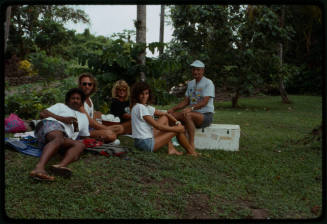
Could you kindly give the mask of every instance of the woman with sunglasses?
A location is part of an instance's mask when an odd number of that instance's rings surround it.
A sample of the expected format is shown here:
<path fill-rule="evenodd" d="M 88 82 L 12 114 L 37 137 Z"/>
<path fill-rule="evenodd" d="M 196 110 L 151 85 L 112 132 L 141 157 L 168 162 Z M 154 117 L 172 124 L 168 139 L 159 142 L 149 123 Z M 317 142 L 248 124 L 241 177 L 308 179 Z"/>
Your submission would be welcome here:
<path fill-rule="evenodd" d="M 112 98 L 110 110 L 110 114 L 112 114 L 120 118 L 120 122 L 122 127 L 123 127 L 122 133 L 118 133 L 121 134 L 131 134 L 131 122 L 130 107 L 129 98 L 130 92 L 130 88 L 126 81 L 122 80 L 117 80 L 113 86 L 112 91 Z"/>

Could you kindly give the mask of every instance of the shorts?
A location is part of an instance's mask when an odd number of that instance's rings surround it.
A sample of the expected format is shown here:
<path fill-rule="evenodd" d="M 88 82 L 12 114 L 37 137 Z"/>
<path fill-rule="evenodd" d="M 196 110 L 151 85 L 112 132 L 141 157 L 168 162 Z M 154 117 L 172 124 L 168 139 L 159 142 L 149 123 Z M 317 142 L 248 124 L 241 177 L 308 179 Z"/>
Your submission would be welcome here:
<path fill-rule="evenodd" d="M 213 113 L 209 112 L 207 113 L 203 113 L 204 119 L 201 125 L 199 126 L 196 127 L 198 128 L 203 128 L 207 127 L 212 123 L 213 117 Z"/>
<path fill-rule="evenodd" d="M 35 132 L 35 136 L 37 139 L 40 147 L 43 147 L 46 143 L 46 135 L 50 132 L 56 130 L 63 132 L 65 137 L 67 137 L 67 135 L 65 132 L 64 128 L 59 122 L 52 120 L 42 120 L 36 125 Z"/>
<path fill-rule="evenodd" d="M 134 143 L 135 147 L 140 149 L 144 151 L 151 152 L 155 151 L 154 150 L 154 146 L 155 142 L 154 143 L 154 138 L 143 139 L 139 139 L 135 138 L 134 141 Z"/>

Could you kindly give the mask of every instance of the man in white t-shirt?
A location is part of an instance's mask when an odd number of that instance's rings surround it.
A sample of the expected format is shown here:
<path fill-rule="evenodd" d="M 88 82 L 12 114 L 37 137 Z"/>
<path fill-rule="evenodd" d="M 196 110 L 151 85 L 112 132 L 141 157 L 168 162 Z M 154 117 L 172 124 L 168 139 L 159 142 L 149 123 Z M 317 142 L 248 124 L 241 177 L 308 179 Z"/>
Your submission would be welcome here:
<path fill-rule="evenodd" d="M 47 174 L 45 167 L 46 164 L 58 150 L 66 150 L 64 157 L 61 162 L 50 167 L 55 174 L 66 176 L 70 176 L 72 172 L 67 166 L 72 162 L 76 161 L 85 147 L 83 143 L 76 140 L 77 136 L 83 137 L 87 137 L 90 135 L 88 127 L 89 125 L 88 120 L 86 115 L 78 111 L 85 99 L 83 92 L 79 88 L 75 88 L 68 91 L 65 98 L 65 104 L 62 103 L 58 103 L 40 112 L 40 118 L 42 119 L 37 125 L 35 129 L 35 135 L 42 149 L 42 153 L 40 159 L 35 168 L 29 175 L 33 178 L 39 180 L 53 181 L 54 177 Z"/>
<path fill-rule="evenodd" d="M 84 103 L 80 109 L 81 112 L 87 115 L 89 121 L 90 131 L 90 137 L 95 138 L 101 140 L 105 142 L 111 142 L 116 140 L 118 134 L 121 134 L 123 131 L 123 127 L 120 125 L 107 126 L 100 123 L 96 121 L 97 118 L 101 118 L 102 113 L 94 110 L 94 106 L 92 101 L 91 96 L 97 89 L 97 84 L 96 80 L 92 74 L 88 73 L 82 73 L 79 78 L 79 87 L 85 95 L 86 99 Z"/>
<path fill-rule="evenodd" d="M 213 103 L 215 95 L 215 87 L 212 81 L 204 76 L 204 63 L 196 59 L 191 65 L 192 69 L 192 74 L 194 79 L 188 82 L 188 86 L 186 91 L 184 100 L 174 107 L 167 111 L 168 113 L 172 113 L 177 120 L 181 120 L 185 127 L 188 133 L 189 137 L 190 144 L 194 147 L 194 142 L 195 128 L 204 128 L 210 125 L 212 122 L 214 111 L 214 105 Z M 182 109 L 182 111 L 178 112 L 175 111 Z"/>

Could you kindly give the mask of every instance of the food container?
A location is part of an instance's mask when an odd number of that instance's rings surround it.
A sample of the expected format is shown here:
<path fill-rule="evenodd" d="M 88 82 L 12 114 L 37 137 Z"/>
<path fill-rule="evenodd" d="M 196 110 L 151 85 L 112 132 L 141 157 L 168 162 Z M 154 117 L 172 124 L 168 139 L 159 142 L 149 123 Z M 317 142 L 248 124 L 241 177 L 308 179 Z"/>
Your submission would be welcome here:
<path fill-rule="evenodd" d="M 120 124 L 120 120 L 119 117 L 115 117 L 115 116 L 111 114 L 107 114 L 107 115 L 102 114 L 101 118 L 102 120 L 102 124 L 106 125 L 107 126 L 115 125 Z"/>

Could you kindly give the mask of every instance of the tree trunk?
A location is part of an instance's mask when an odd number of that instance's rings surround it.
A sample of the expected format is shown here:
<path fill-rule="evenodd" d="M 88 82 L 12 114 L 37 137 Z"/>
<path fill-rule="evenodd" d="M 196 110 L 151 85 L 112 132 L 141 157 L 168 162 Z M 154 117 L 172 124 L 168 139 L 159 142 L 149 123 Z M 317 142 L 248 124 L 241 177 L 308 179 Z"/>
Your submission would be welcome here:
<path fill-rule="evenodd" d="M 165 6 L 163 5 L 161 5 L 160 23 L 160 27 L 159 42 L 162 43 L 164 42 L 164 22 L 165 10 Z M 163 52 L 163 47 L 160 47 L 159 52 L 159 58 L 162 54 Z"/>
<path fill-rule="evenodd" d="M 4 52 L 6 52 L 8 39 L 9 37 L 10 20 L 11 14 L 11 6 L 8 6 L 6 10 L 6 15 L 5 30 L 5 34 L 4 43 L 5 41 L 4 45 L 5 44 L 4 48 Z"/>
<path fill-rule="evenodd" d="M 137 5 L 137 12 L 136 29 L 136 43 L 142 43 L 146 44 L 146 5 Z M 146 47 L 143 52 L 138 55 L 138 63 L 142 65 L 145 65 L 145 63 Z M 144 72 L 142 71 L 141 70 L 140 75 L 141 81 L 145 81 L 146 78 Z"/>
<path fill-rule="evenodd" d="M 279 89 L 282 100 L 283 103 L 290 104 L 290 100 L 288 98 L 286 90 L 284 85 L 283 74 L 280 74 L 279 79 Z M 279 43 L 279 49 L 280 67 L 280 73 L 282 72 L 283 58 L 283 44 L 281 43 Z M 285 6 L 282 6 L 282 12 L 280 20 L 280 26 L 282 27 L 284 26 L 285 10 Z"/>
<path fill-rule="evenodd" d="M 239 89 L 237 89 L 235 93 L 232 97 L 232 108 L 234 108 L 238 107 L 238 103 L 239 93 Z"/>

